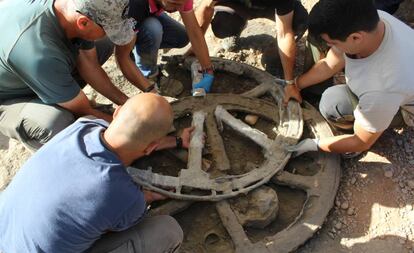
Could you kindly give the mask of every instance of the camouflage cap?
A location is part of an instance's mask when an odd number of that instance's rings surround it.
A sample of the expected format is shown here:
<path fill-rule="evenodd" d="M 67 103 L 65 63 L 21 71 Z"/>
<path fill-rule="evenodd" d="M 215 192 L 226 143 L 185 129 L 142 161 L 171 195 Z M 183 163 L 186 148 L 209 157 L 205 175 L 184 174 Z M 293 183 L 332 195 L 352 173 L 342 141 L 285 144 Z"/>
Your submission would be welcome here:
<path fill-rule="evenodd" d="M 112 42 L 118 45 L 124 45 L 128 43 L 132 40 L 135 35 L 134 29 L 135 23 L 133 19 L 128 17 L 129 4 L 129 0 L 73 0 L 78 12 L 86 16 L 92 20 L 103 28 L 106 34 Z"/>

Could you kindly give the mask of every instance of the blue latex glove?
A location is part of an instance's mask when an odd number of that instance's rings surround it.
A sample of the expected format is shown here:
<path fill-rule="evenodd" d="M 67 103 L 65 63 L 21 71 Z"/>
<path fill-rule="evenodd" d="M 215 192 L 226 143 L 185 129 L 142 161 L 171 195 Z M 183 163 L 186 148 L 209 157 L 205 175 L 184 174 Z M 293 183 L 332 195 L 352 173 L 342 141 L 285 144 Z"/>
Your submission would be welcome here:
<path fill-rule="evenodd" d="M 194 85 L 194 89 L 201 88 L 203 88 L 207 94 L 208 93 L 209 93 L 214 80 L 214 75 L 206 73 L 204 73 L 203 76 L 202 80 L 198 83 Z"/>

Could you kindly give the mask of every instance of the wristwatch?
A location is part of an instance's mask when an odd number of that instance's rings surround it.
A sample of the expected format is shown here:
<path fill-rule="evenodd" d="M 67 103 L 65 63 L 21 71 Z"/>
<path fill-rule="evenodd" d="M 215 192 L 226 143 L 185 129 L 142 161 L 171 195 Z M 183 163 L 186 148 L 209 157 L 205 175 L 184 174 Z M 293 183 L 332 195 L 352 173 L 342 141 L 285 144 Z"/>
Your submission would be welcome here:
<path fill-rule="evenodd" d="M 176 147 L 177 149 L 181 149 L 183 146 L 183 142 L 181 137 L 177 136 L 175 137 L 176 141 Z"/>

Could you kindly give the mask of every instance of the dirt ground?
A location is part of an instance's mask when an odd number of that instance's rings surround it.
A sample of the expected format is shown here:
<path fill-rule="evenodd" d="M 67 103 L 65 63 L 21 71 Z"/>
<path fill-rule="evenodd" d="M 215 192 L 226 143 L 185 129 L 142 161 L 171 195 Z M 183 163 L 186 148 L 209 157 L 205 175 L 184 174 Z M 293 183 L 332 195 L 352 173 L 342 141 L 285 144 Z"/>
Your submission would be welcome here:
<path fill-rule="evenodd" d="M 314 235 L 308 242 L 297 250 L 298 253 L 313 252 L 347 252 L 386 253 L 390 252 L 401 253 L 414 253 L 414 128 L 409 128 L 387 130 L 370 151 L 361 157 L 349 160 L 343 160 L 341 165 L 343 173 L 335 204 L 321 230 Z M 211 55 L 243 62 L 266 70 L 275 75 L 280 75 L 280 65 L 275 47 L 275 30 L 274 22 L 266 19 L 257 19 L 249 22 L 248 26 L 242 34 L 238 51 L 233 53 L 220 50 L 220 41 L 214 37 L 210 30 L 206 36 Z M 21 166 L 31 155 L 23 146 L 17 142 L 0 135 L 0 190 L 5 188 Z M 115 84 L 127 93 L 131 95 L 137 92 L 122 76 L 116 67 L 113 58 L 104 67 Z M 414 28 L 414 0 L 406 0 L 401 6 L 396 15 Z M 299 50 L 295 73 L 302 73 L 304 40 L 298 44 Z M 109 102 L 87 88 L 86 93 L 91 97 L 97 97 L 98 102 Z M 310 7 L 316 1 L 303 1 L 306 7 Z M 195 0 L 197 6 L 202 0 Z M 181 52 L 178 50 L 170 53 Z"/>

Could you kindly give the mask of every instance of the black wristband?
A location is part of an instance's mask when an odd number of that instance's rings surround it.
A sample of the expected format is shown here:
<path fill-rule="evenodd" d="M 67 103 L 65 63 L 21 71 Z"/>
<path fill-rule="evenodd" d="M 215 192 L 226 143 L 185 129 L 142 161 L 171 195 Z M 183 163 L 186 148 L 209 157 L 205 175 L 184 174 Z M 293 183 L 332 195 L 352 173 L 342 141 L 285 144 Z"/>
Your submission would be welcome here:
<path fill-rule="evenodd" d="M 144 90 L 145 93 L 152 91 L 155 87 L 155 84 L 153 84 L 151 85 Z"/>
<path fill-rule="evenodd" d="M 174 137 L 176 138 L 176 147 L 177 149 L 181 149 L 183 146 L 182 138 L 178 136 Z"/>

